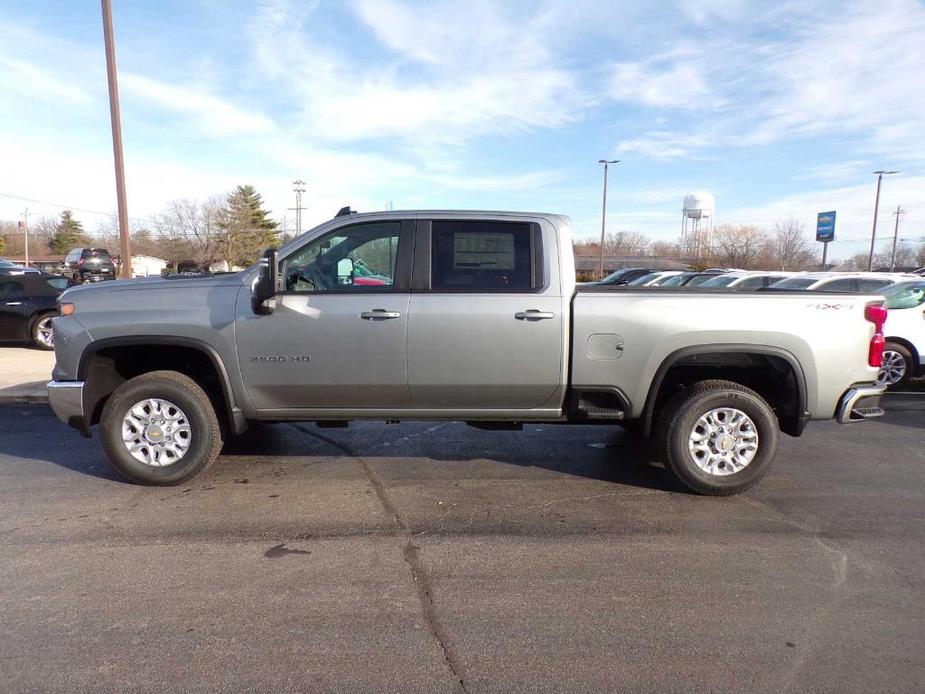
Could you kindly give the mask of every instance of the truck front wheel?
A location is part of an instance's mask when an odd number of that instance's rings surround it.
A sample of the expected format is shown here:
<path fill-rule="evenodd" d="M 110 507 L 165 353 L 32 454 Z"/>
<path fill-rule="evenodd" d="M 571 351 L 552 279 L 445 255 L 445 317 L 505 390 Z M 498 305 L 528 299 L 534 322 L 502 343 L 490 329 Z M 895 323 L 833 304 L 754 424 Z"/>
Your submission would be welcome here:
<path fill-rule="evenodd" d="M 201 472 L 213 462 L 221 450 L 222 442 L 220 426 L 209 397 L 193 379 L 173 371 L 155 371 L 132 378 L 118 387 L 106 402 L 100 421 L 101 440 L 109 459 L 120 473 L 133 482 L 149 485 L 173 485 L 182 483 Z"/>
<path fill-rule="evenodd" d="M 721 380 L 710 380 L 697 383 L 683 390 L 668 403 L 660 418 L 656 439 L 662 459 L 683 484 L 694 492 L 707 495 L 732 495 L 750 488 L 767 473 L 774 459 L 779 438 L 778 422 L 772 409 L 762 397 L 752 390 L 734 382 Z"/>

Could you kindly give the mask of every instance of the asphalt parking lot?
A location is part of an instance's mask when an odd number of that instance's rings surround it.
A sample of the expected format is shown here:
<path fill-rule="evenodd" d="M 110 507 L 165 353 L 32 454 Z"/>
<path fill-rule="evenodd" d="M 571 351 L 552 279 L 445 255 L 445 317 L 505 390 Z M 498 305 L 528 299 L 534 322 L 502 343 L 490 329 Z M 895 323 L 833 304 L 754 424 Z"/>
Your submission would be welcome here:
<path fill-rule="evenodd" d="M 694 497 L 672 486 L 621 431 L 602 427 L 529 426 L 522 432 L 481 432 L 457 423 L 359 424 L 343 430 L 303 425 L 259 426 L 229 446 L 215 467 L 187 486 L 143 489 L 114 478 L 96 440 L 86 441 L 56 421 L 45 405 L 0 406 L 0 688 L 7 691 L 352 691 L 913 692 L 925 689 L 925 452 L 925 396 L 893 398 L 885 421 L 850 427 L 816 423 L 799 441 L 785 436 L 776 468 L 756 490 L 728 499 Z"/>

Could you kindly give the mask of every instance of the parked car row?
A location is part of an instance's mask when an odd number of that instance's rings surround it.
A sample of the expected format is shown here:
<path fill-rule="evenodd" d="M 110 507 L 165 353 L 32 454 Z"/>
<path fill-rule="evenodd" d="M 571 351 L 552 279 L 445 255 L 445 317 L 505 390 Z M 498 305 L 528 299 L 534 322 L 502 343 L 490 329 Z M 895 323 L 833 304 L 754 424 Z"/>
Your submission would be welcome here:
<path fill-rule="evenodd" d="M 727 268 L 717 268 L 700 271 L 686 270 L 663 270 L 647 268 L 626 268 L 617 271 L 595 284 L 622 286 L 698 287 L 720 289 L 753 290 L 769 288 L 776 289 L 865 293 L 875 292 L 899 282 L 923 279 L 920 275 L 904 273 L 864 272 L 798 272 L 776 271 L 749 271 Z"/>

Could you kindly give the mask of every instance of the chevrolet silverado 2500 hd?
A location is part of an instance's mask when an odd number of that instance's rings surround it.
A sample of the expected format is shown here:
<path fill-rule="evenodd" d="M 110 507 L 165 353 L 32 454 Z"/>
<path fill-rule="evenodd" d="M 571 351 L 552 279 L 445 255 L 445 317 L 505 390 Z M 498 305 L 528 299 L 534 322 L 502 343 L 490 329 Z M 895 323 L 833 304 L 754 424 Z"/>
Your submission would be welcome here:
<path fill-rule="evenodd" d="M 576 287 L 568 219 L 549 214 L 424 211 L 342 215 L 267 253 L 258 265 L 236 274 L 193 279 L 121 281 L 66 291 L 54 327 L 56 364 L 48 391 L 56 415 L 87 436 L 97 422 L 107 456 L 123 475 L 142 484 L 175 485 L 204 470 L 219 454 L 224 438 L 242 432 L 250 421 L 310 421 L 339 425 L 357 419 L 460 419 L 483 428 L 518 428 L 525 422 L 621 424 L 651 438 L 665 463 L 689 489 L 706 494 L 733 494 L 758 482 L 773 461 L 780 431 L 800 436 L 808 420 L 858 421 L 878 416 L 882 386 L 876 385 L 886 313 L 882 297 L 781 291 L 745 292 L 676 288 Z"/>

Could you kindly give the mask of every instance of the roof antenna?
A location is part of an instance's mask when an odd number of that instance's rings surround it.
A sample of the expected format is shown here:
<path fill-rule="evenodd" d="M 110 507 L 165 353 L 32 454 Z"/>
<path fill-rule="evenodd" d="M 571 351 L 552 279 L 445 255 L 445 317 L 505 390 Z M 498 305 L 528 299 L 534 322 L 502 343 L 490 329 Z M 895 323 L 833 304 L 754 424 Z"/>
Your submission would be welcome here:
<path fill-rule="evenodd" d="M 335 218 L 344 216 L 348 216 L 352 214 L 356 214 L 356 211 L 352 210 L 349 205 L 344 207 L 339 210 L 335 216 Z"/>

